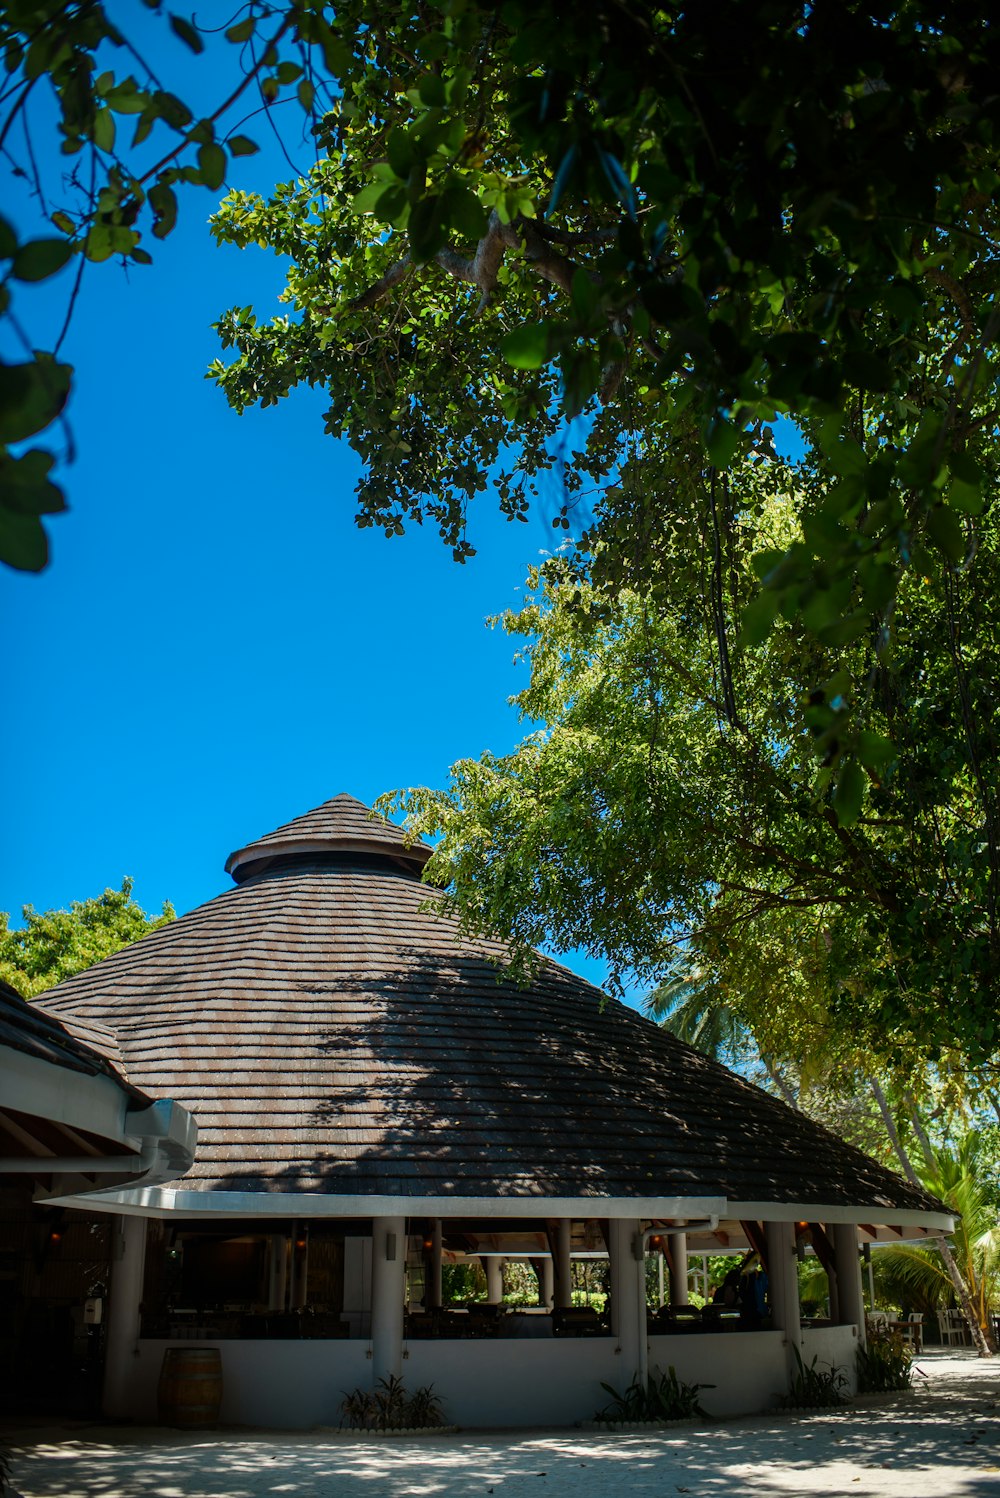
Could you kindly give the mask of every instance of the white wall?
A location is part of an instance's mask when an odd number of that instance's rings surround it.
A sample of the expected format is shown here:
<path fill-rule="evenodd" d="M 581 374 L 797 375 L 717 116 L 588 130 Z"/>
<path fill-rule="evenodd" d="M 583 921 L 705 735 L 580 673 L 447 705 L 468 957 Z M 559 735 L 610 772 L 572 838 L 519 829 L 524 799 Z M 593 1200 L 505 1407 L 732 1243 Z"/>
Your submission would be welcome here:
<path fill-rule="evenodd" d="M 443 1399 L 448 1422 L 470 1427 L 563 1426 L 590 1419 L 608 1400 L 602 1381 L 623 1392 L 636 1370 L 624 1366 L 613 1337 L 557 1338 L 547 1337 L 411 1341 L 404 1345 L 403 1378 L 408 1392 L 430 1383 Z M 373 1383 L 368 1340 L 264 1341 L 220 1340 L 224 1388 L 221 1423 L 290 1429 L 339 1424 L 343 1393 Z M 649 1340 L 649 1366 L 665 1373 L 671 1365 L 683 1381 L 716 1385 L 701 1392 L 701 1404 L 710 1415 L 725 1416 L 769 1410 L 787 1390 L 784 1344 L 780 1331 L 652 1336 Z M 184 1348 L 184 1342 L 144 1339 L 134 1360 L 129 1416 L 155 1422 L 157 1385 L 165 1348 Z M 843 1326 L 805 1330 L 803 1356 L 807 1364 L 817 1354 L 819 1367 L 832 1362 L 844 1370 L 854 1391 L 856 1328 Z"/>
<path fill-rule="evenodd" d="M 409 1341 L 402 1374 L 408 1391 L 430 1383 L 443 1399 L 448 1422 L 483 1427 L 566 1425 L 591 1418 L 609 1399 L 600 1386 L 602 1380 L 620 1388 L 631 1380 L 633 1369 L 623 1377 L 620 1357 L 615 1354 L 616 1341 L 611 1337 L 551 1338 L 505 1338 Z"/>
<path fill-rule="evenodd" d="M 786 1363 L 783 1334 L 777 1331 L 734 1331 L 714 1333 L 696 1333 L 650 1337 L 649 1366 L 664 1373 L 673 1365 L 679 1379 L 690 1384 L 714 1384 L 714 1388 L 702 1390 L 698 1398 L 706 1412 L 717 1417 L 765 1411 L 774 1407 L 775 1399 L 787 1393 Z"/>
<path fill-rule="evenodd" d="M 853 1325 L 844 1325 L 810 1328 L 807 1320 L 803 1320 L 802 1326 L 803 1336 L 802 1356 L 804 1364 L 809 1365 L 815 1355 L 818 1370 L 825 1371 L 828 1365 L 839 1366 L 848 1380 L 843 1392 L 854 1395 L 857 1388 L 856 1365 L 856 1353 L 858 1345 L 858 1328 Z"/>
<path fill-rule="evenodd" d="M 210 1344 L 220 1350 L 222 1362 L 223 1397 L 220 1423 L 295 1429 L 340 1424 L 340 1404 L 344 1394 L 358 1387 L 371 1387 L 371 1363 L 367 1340 L 219 1340 Z M 180 1349 L 203 1344 L 145 1338 L 138 1343 L 139 1354 L 135 1359 L 129 1414 L 136 1419 L 151 1422 L 157 1421 L 157 1388 L 164 1351 L 168 1348 Z"/>

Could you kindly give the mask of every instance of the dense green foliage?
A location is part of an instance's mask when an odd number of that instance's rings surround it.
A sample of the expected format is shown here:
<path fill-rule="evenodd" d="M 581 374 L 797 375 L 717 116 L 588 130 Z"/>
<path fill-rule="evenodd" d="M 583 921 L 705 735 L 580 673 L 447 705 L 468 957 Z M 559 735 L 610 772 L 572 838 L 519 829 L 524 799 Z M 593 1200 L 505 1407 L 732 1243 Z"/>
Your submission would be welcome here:
<path fill-rule="evenodd" d="M 0 911 L 0 977 L 25 997 L 32 997 L 79 972 L 173 920 L 176 912 L 166 901 L 159 916 L 149 917 L 131 897 L 133 880 L 125 878 L 120 890 L 107 889 L 101 896 L 71 903 L 69 910 L 50 910 L 39 914 L 29 904 L 22 908 L 23 928 L 10 929 L 7 914 Z"/>
<path fill-rule="evenodd" d="M 222 187 L 230 158 L 253 147 L 221 126 L 229 105 L 250 89 L 267 109 L 284 93 L 309 114 L 320 154 L 312 172 L 265 195 L 230 193 L 214 222 L 220 240 L 270 248 L 290 261 L 285 311 L 262 321 L 251 308 L 234 309 L 219 326 L 233 359 L 214 371 L 234 407 L 273 403 L 301 382 L 329 390 L 328 430 L 347 437 L 365 461 L 358 519 L 393 531 L 430 517 L 460 558 L 468 554 L 467 505 L 494 479 L 509 516 L 546 502 L 579 543 L 578 565 L 614 592 L 626 582 L 646 595 L 698 579 L 690 522 L 714 534 L 721 687 L 728 711 L 729 638 L 762 639 L 775 617 L 799 616 L 824 648 L 869 638 L 885 652 L 905 625 L 901 607 L 909 578 L 959 576 L 973 555 L 991 483 L 999 312 L 994 308 L 999 39 L 976 8 L 956 4 L 730 3 L 704 8 L 599 0 L 582 15 L 563 0 L 541 9 L 525 0 L 351 0 L 335 9 L 315 0 L 251 3 L 206 56 L 236 74 L 215 112 L 197 120 L 99 6 L 25 0 L 5 7 L 0 32 L 8 69 L 3 137 L 26 118 L 37 86 L 54 93 L 66 154 L 78 158 L 76 206 L 51 215 L 66 240 L 0 238 L 11 281 L 45 277 L 69 256 L 149 258 L 143 235 L 170 232 L 181 186 Z M 819 481 L 803 489 L 799 530 L 776 548 L 731 495 L 728 474 L 743 453 L 767 462 L 775 416 L 796 421 Z M 830 694 L 804 658 L 797 677 L 814 692 L 810 727 L 817 756 L 844 788 L 838 815 L 849 825 L 862 796 L 863 773 L 880 774 L 886 747 L 868 722 L 863 676 Z M 8 465 L 6 554 L 17 566 L 43 565 L 40 511 L 58 504 L 41 448 Z M 37 358 L 4 371 L 8 441 L 32 436 L 51 420 L 65 396 L 68 372 Z M 757 577 L 725 608 L 720 535 L 737 518 L 748 527 Z M 197 54 L 206 34 L 169 13 L 163 20 Z M 137 119 L 131 143 L 120 139 L 126 117 Z"/>
<path fill-rule="evenodd" d="M 453 891 L 469 926 L 499 930 L 525 952 L 548 941 L 561 951 L 581 947 L 610 959 L 615 971 L 655 982 L 667 971 L 750 1024 L 762 1056 L 804 1062 L 830 1033 L 901 1066 L 954 1051 L 980 1067 L 997 1051 L 996 786 L 995 734 L 997 554 L 991 522 L 973 568 L 960 578 L 909 578 L 903 591 L 908 618 L 890 669 L 870 639 L 824 651 L 792 620 L 734 662 L 727 712 L 705 595 L 622 596 L 612 608 L 582 587 L 559 560 L 548 564 L 534 600 L 503 624 L 524 645 L 532 680 L 517 700 L 526 722 L 544 724 L 510 755 L 459 762 L 449 791 L 414 791 L 401 798 L 414 833 L 442 834 L 427 875 Z M 796 673 L 804 652 L 835 694 L 849 671 L 869 681 L 869 722 L 893 747 L 850 825 L 844 825 L 813 771 L 809 702 L 801 697 Z M 764 493 L 754 473 L 734 477 L 760 528 L 780 536 L 792 518 L 790 501 Z M 738 529 L 726 565 L 737 592 L 750 566 Z"/>

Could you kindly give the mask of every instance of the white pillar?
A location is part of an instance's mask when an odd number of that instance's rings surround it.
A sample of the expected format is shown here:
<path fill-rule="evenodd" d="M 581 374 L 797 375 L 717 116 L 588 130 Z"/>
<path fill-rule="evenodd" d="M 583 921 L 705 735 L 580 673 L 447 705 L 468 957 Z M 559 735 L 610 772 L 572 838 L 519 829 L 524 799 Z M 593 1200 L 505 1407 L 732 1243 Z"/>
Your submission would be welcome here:
<path fill-rule="evenodd" d="M 551 1257 L 541 1258 L 541 1274 L 539 1288 L 540 1303 L 548 1310 L 553 1309 L 554 1299 L 554 1266 Z"/>
<path fill-rule="evenodd" d="M 784 1342 L 788 1352 L 789 1372 L 794 1368 L 794 1348 L 801 1354 L 802 1338 L 799 1304 L 794 1224 L 787 1222 L 766 1222 L 769 1293 L 774 1327 L 784 1332 Z"/>
<path fill-rule="evenodd" d="M 497 1255 L 488 1255 L 483 1258 L 487 1287 L 487 1302 L 491 1305 L 501 1305 L 503 1300 L 503 1269 L 504 1259 Z"/>
<path fill-rule="evenodd" d="M 609 1246 L 612 1313 L 612 1331 L 621 1358 L 620 1377 L 623 1390 L 637 1375 L 644 1386 L 648 1371 L 648 1348 L 646 1323 L 645 1267 L 642 1249 L 642 1223 L 632 1219 L 611 1219 L 609 1223 Z"/>
<path fill-rule="evenodd" d="M 555 1256 L 554 1267 L 555 1305 L 560 1308 L 569 1308 L 572 1304 L 571 1263 L 571 1224 L 569 1219 L 559 1219 L 556 1223 L 554 1235 Z"/>
<path fill-rule="evenodd" d="M 121 1417 L 131 1413 L 140 1326 L 140 1308 L 143 1286 L 146 1234 L 146 1219 L 136 1216 L 123 1216 L 113 1219 L 113 1257 L 105 1341 L 105 1362 L 103 1396 L 103 1414 L 108 1417 Z"/>
<path fill-rule="evenodd" d="M 372 1256 L 372 1306 L 371 1315 L 372 1371 L 373 1383 L 382 1378 L 401 1375 L 404 1314 L 406 1252 L 406 1225 L 403 1217 L 373 1219 Z"/>
<path fill-rule="evenodd" d="M 439 1308 L 442 1304 L 442 1224 L 440 1219 L 433 1219 L 430 1226 L 430 1248 L 425 1257 L 425 1288 L 424 1303 L 426 1308 Z"/>
<path fill-rule="evenodd" d="M 840 1318 L 841 1324 L 855 1324 L 860 1342 L 864 1346 L 865 1336 L 865 1322 L 861 1270 L 857 1230 L 853 1224 L 835 1224 L 833 1228 L 834 1248 Z"/>
<path fill-rule="evenodd" d="M 670 1242 L 673 1268 L 670 1274 L 670 1304 L 685 1305 L 689 1304 L 687 1261 L 687 1233 L 670 1234 Z"/>

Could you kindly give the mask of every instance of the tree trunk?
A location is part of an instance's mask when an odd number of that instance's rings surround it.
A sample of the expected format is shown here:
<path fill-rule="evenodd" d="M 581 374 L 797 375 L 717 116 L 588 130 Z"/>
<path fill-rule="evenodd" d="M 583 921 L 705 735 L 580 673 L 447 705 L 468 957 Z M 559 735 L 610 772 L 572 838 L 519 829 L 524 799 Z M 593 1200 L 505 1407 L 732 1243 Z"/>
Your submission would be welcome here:
<path fill-rule="evenodd" d="M 987 1333 L 980 1323 L 970 1293 L 956 1261 L 950 1243 L 942 1236 L 930 1241 L 938 1248 L 980 1357 L 989 1357 L 996 1351 L 991 1333 Z M 924 1189 L 901 1140 L 883 1090 L 876 1077 L 868 1076 L 870 1085 L 891 1142 L 908 1180 L 919 1189 Z M 926 1134 L 911 1107 L 911 1116 L 918 1136 L 931 1164 L 933 1157 Z"/>

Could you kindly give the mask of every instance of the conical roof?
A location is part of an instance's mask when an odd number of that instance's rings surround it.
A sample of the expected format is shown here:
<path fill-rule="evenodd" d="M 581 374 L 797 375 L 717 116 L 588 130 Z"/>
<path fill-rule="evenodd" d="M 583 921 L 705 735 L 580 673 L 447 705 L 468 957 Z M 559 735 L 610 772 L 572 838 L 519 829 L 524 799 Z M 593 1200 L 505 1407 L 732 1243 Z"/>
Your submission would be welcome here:
<path fill-rule="evenodd" d="M 182 1101 L 198 1117 L 199 1141 L 195 1166 L 179 1185 L 194 1191 L 284 1194 L 287 1200 L 306 1194 L 416 1198 L 577 1198 L 724 1197 L 732 1201 L 864 1207 L 864 1221 L 897 1222 L 901 1214 L 943 1210 L 932 1199 L 801 1115 L 701 1055 L 557 964 L 542 958 L 529 988 L 520 988 L 500 971 L 505 950 L 495 941 L 462 939 L 455 918 L 428 911 L 429 892 L 395 830 L 368 823 L 360 802 L 340 796 L 233 855 L 237 886 L 47 993 L 42 1006 L 60 1016 L 92 1019 L 114 1030 L 134 1085 Z"/>
<path fill-rule="evenodd" d="M 276 858 L 310 853 L 373 853 L 379 856 L 391 855 L 407 867 L 421 868 L 433 851 L 422 843 L 407 843 L 399 829 L 348 793 L 341 793 L 326 802 L 230 854 L 224 867 L 238 883 Z"/>

